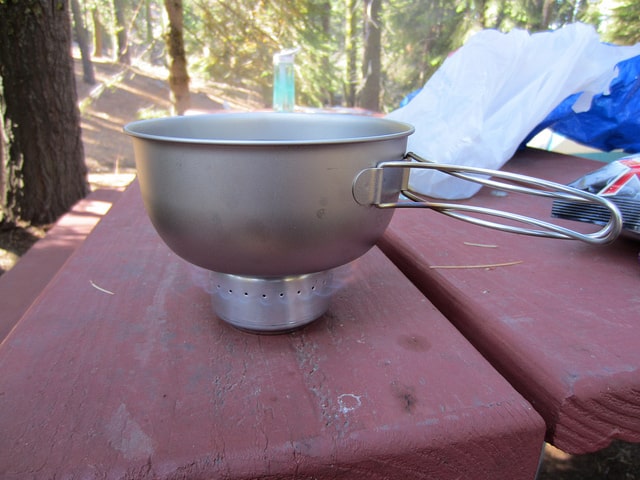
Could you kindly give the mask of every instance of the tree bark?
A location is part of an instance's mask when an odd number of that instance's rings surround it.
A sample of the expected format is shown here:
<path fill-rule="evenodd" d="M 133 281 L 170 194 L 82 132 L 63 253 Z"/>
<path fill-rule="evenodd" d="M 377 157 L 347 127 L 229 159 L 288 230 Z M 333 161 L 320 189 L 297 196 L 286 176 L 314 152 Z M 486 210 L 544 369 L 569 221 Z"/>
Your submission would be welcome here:
<path fill-rule="evenodd" d="M 127 65 L 131 65 L 131 60 L 129 48 L 128 33 L 125 16 L 125 5 L 123 0 L 113 0 L 116 23 L 117 54 L 117 61 L 122 64 Z"/>
<path fill-rule="evenodd" d="M 380 22 L 381 0 L 364 0 L 365 11 L 364 20 L 364 58 L 362 68 L 363 80 L 364 80 L 362 89 L 360 93 L 359 106 L 372 111 L 380 111 L 381 65 L 381 35 Z"/>
<path fill-rule="evenodd" d="M 72 58 L 70 54 L 71 42 L 71 28 L 67 0 L 21 0 L 21 2 L 0 2 L 0 70 L 5 108 L 3 114 L 3 164 L 6 195 L 1 199 L 5 222 L 24 221 L 43 226 L 54 221 L 87 193 L 88 189 Z"/>
<path fill-rule="evenodd" d="M 88 33 L 84 24 L 78 0 L 70 0 L 76 37 L 81 54 L 81 58 L 83 67 L 83 81 L 89 85 L 93 85 L 96 83 L 94 70 L 89 49 L 88 38 Z"/>
<path fill-rule="evenodd" d="M 170 66 L 169 83 L 171 91 L 173 106 L 177 115 L 184 115 L 190 106 L 189 78 L 187 70 L 187 63 L 184 46 L 183 31 L 183 9 L 182 0 L 166 0 L 164 1 L 169 20 L 169 30 L 167 36 L 167 41 L 170 59 Z"/>
<path fill-rule="evenodd" d="M 94 27 L 94 51 L 93 53 L 94 57 L 102 57 L 104 52 L 104 39 L 106 35 L 105 28 L 100 19 L 98 8 L 94 6 L 91 11 L 92 19 Z"/>
<path fill-rule="evenodd" d="M 346 106 L 351 107 L 355 106 L 357 86 L 358 82 L 357 66 L 357 17 L 356 12 L 357 0 L 347 0 L 347 13 L 345 37 L 345 50 L 347 62 L 346 72 L 345 93 L 345 100 Z"/>
<path fill-rule="evenodd" d="M 321 29 L 323 42 L 328 42 L 332 35 L 331 28 L 331 3 L 329 0 L 325 0 L 320 4 L 321 20 Z M 329 52 L 322 53 L 320 65 L 323 72 L 332 72 L 332 64 Z M 323 88 L 324 105 L 334 105 L 335 101 L 335 92 L 330 88 Z"/>
<path fill-rule="evenodd" d="M 146 35 L 146 40 L 149 45 L 154 41 L 153 34 L 153 22 L 151 6 L 151 0 L 144 0 L 145 2 L 144 7 L 145 5 L 145 13 Z"/>
<path fill-rule="evenodd" d="M 542 29 L 548 29 L 550 25 L 553 12 L 553 7 L 554 3 L 553 0 L 544 0 L 543 2 L 541 15 L 542 19 L 542 26 L 541 24 Z"/>
<path fill-rule="evenodd" d="M 0 74 L 0 225 L 5 222 L 7 218 L 6 209 L 7 187 L 7 183 L 5 165 L 8 165 L 8 158 L 5 153 L 7 141 L 5 138 L 6 127 L 5 129 L 4 113 L 6 110 L 3 93 L 2 77 Z"/>

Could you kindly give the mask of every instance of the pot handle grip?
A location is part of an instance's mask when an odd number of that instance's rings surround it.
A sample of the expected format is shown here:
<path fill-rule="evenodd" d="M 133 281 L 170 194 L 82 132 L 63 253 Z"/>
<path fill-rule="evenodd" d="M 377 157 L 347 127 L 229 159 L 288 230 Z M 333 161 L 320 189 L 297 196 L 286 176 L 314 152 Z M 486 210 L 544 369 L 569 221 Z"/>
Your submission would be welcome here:
<path fill-rule="evenodd" d="M 483 168 L 438 163 L 429 161 L 411 152 L 406 154 L 403 161 L 394 161 L 382 162 L 375 167 L 363 170 L 354 180 L 353 195 L 357 202 L 364 205 L 373 205 L 379 208 L 428 208 L 457 219 L 478 225 L 502 231 L 533 236 L 561 239 L 573 239 L 592 244 L 607 244 L 616 239 L 621 231 L 623 221 L 619 210 L 613 203 L 603 197 L 554 182 L 519 174 Z M 574 202 L 594 204 L 608 210 L 609 220 L 599 231 L 591 233 L 581 233 L 547 221 L 519 214 L 478 206 L 430 201 L 408 186 L 409 171 L 413 168 L 436 170 L 462 179 L 503 191 L 520 193 Z M 400 192 L 411 201 L 395 202 L 382 202 L 384 169 L 405 169 Z M 468 214 L 478 214 L 490 217 L 505 219 L 536 228 L 515 226 L 492 220 L 475 217 Z"/>

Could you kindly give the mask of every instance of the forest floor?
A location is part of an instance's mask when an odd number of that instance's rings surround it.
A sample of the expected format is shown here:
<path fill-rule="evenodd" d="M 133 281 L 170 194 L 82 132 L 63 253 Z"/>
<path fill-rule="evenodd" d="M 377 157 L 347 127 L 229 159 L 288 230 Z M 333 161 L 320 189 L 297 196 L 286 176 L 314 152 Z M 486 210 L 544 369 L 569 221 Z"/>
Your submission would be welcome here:
<path fill-rule="evenodd" d="M 140 63 L 126 68 L 107 60 L 94 60 L 97 84 L 92 86 L 83 83 L 80 62 L 76 62 L 77 88 L 82 120 L 84 150 L 92 190 L 103 188 L 123 190 L 135 177 L 135 167 L 131 140 L 122 133 L 123 124 L 136 119 L 169 114 L 171 108 L 166 69 Z M 640 480 L 640 445 L 614 441 L 611 446 L 599 452 L 585 455 L 569 455 L 546 444 L 537 480 Z M 257 100 L 246 92 L 230 91 L 219 85 L 205 85 L 193 80 L 191 97 L 192 113 L 232 108 L 236 110 L 249 110 L 262 107 Z M 0 275 L 12 267 L 35 242 L 46 235 L 47 228 L 23 227 L 0 231 Z"/>

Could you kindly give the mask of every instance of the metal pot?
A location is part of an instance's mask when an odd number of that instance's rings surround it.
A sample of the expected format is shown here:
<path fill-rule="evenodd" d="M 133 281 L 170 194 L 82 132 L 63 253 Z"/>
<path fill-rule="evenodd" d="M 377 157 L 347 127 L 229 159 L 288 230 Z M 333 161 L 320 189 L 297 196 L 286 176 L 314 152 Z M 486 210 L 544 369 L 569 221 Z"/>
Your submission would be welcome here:
<path fill-rule="evenodd" d="M 141 121 L 128 124 L 124 130 L 133 136 L 138 176 L 145 205 L 154 227 L 170 248 L 187 261 L 213 271 L 242 275 L 277 276 L 316 272 L 333 268 L 359 257 L 372 247 L 388 225 L 394 211 L 356 203 L 352 191 L 353 180 L 362 170 L 387 160 L 402 160 L 405 153 L 407 138 L 414 130 L 411 126 L 382 119 L 351 116 L 251 113 L 177 117 Z M 398 171 L 385 182 L 390 184 L 381 195 L 385 202 L 397 201 L 403 174 Z"/>
<path fill-rule="evenodd" d="M 237 299 L 217 309 L 218 314 L 235 325 L 249 329 L 280 330 L 305 323 L 324 312 L 326 302 L 306 314 L 295 313 L 301 320 L 278 319 L 289 313 L 305 287 L 291 288 L 292 278 L 316 294 L 316 285 L 326 285 L 326 278 L 307 278 L 308 273 L 325 272 L 358 258 L 373 246 L 386 228 L 396 207 L 426 207 L 473 223 L 518 233 L 559 238 L 574 238 L 593 243 L 608 243 L 620 233 L 621 217 L 615 206 L 600 197 L 550 182 L 498 171 L 433 163 L 406 153 L 407 137 L 415 131 L 411 125 L 376 117 L 326 114 L 234 113 L 156 119 L 134 122 L 125 126 L 125 132 L 133 137 L 138 177 L 146 210 L 159 235 L 173 251 L 187 261 L 223 275 L 217 282 L 221 301 L 238 291 L 237 284 L 244 285 L 241 302 L 253 295 L 258 299 L 258 311 L 246 309 L 244 314 L 237 314 Z M 582 234 L 541 220 L 478 207 L 425 201 L 407 186 L 410 168 L 430 168 L 502 189 L 596 204 L 609 212 L 609 222 L 596 234 Z M 257 326 L 253 323 L 268 296 L 283 297 L 282 307 Z M 476 213 L 522 222 L 536 228 L 523 228 L 478 218 Z M 398 202 L 400 192 L 412 200 Z M 283 279 L 274 285 L 273 278 Z"/>
<path fill-rule="evenodd" d="M 593 243 L 607 243 L 619 234 L 617 210 L 607 201 L 593 195 L 550 182 L 498 171 L 430 163 L 409 153 L 414 162 L 404 161 L 407 138 L 415 130 L 410 125 L 380 118 L 363 116 L 248 113 L 164 118 L 134 122 L 125 126 L 125 131 L 134 137 L 135 158 L 145 206 L 157 231 L 170 248 L 190 262 L 211 270 L 233 274 L 275 276 L 316 272 L 344 264 L 360 256 L 373 246 L 388 225 L 395 207 L 428 207 L 470 221 L 503 229 L 508 227 L 470 217 L 460 212 L 476 212 L 523 221 L 550 230 L 546 232 L 516 228 L 509 229 L 518 233 L 578 239 Z M 401 191 L 415 200 L 423 200 L 408 190 L 406 179 L 409 168 L 433 168 L 496 187 L 512 190 L 516 188 L 468 174 L 483 174 L 558 191 L 553 194 L 528 188 L 517 188 L 521 191 L 597 203 L 610 211 L 610 222 L 602 232 L 585 235 L 537 220 L 471 206 L 430 202 L 396 202 Z"/>

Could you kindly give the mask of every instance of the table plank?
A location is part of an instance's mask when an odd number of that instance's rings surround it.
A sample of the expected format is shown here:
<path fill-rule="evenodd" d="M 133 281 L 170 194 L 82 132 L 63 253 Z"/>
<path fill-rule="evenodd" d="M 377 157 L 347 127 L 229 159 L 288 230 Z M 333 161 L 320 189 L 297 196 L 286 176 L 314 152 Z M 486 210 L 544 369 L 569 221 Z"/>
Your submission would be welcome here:
<path fill-rule="evenodd" d="M 7 335 L 35 299 L 72 253 L 82 242 L 122 192 L 115 190 L 102 189 L 94 192 L 80 201 L 66 214 L 60 218 L 43 239 L 36 242 L 12 269 L 0 276 L 0 341 Z"/>
<path fill-rule="evenodd" d="M 519 236 L 462 223 L 432 211 L 398 211 L 379 246 L 420 289 L 534 406 L 547 421 L 547 441 L 568 452 L 583 453 L 602 449 L 614 438 L 635 442 L 640 441 L 640 310 L 638 243 L 622 239 L 609 246 L 591 246 L 580 242 Z M 519 154 L 506 165 L 506 170 L 567 183 L 603 165 L 587 160 L 530 150 Z M 548 218 L 552 207 L 549 200 L 534 199 L 515 194 L 497 196 L 487 188 L 468 202 Z M 434 266 L 470 266 L 505 262 L 523 262 L 507 267 L 442 269 Z M 585 231 L 592 227 L 576 222 L 558 222 Z M 494 245 L 489 248 L 473 244 Z"/>
<path fill-rule="evenodd" d="M 283 478 L 488 478 L 533 479 L 544 434 L 544 422 L 526 401 L 489 365 L 377 248 L 340 272 L 343 286 L 326 315 L 302 331 L 284 335 L 260 336 L 241 332 L 214 318 L 211 312 L 205 272 L 175 257 L 156 236 L 142 208 L 138 188 L 134 183 L 61 270 L 0 347 L 0 476 L 5 479 L 26 478 Z"/>

